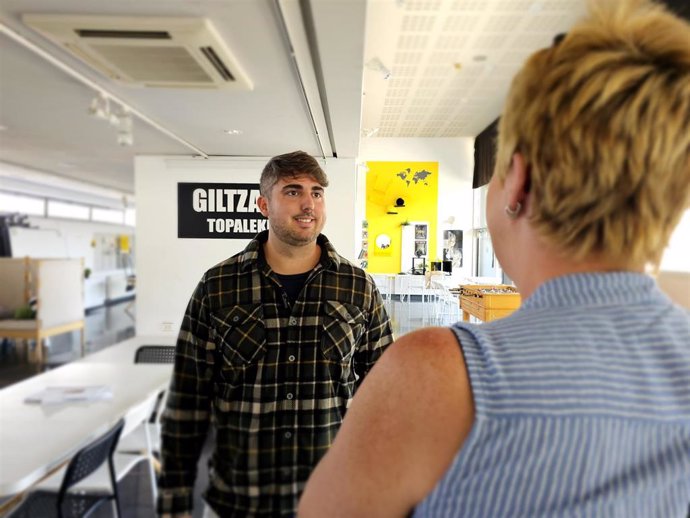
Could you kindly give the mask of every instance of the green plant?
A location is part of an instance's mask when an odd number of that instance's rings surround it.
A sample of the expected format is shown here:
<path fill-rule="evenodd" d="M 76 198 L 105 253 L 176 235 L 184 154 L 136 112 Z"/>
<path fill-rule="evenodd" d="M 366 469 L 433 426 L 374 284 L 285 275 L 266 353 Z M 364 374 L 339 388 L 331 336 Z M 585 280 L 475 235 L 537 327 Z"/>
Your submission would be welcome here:
<path fill-rule="evenodd" d="M 14 313 L 14 318 L 20 320 L 27 320 L 34 319 L 37 313 L 32 309 L 30 305 L 25 305 L 17 308 Z"/>
<path fill-rule="evenodd" d="M 89 268 L 85 268 L 84 271 L 84 278 L 87 279 L 89 278 L 92 272 L 93 271 Z"/>

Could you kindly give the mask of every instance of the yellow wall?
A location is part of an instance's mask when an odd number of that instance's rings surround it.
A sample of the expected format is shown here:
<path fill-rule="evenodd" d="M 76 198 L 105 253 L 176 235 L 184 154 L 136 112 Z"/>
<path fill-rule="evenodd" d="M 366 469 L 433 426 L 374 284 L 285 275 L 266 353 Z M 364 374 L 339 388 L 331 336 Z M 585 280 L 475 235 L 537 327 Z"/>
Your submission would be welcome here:
<path fill-rule="evenodd" d="M 429 226 L 428 261 L 436 260 L 437 207 L 438 197 L 438 162 L 367 162 L 368 170 L 366 181 L 366 217 L 368 224 L 368 271 L 372 273 L 397 273 L 401 271 L 401 247 L 402 223 L 406 221 L 428 222 Z M 391 239 L 391 247 L 384 251 L 375 249 L 376 237 L 380 234 L 387 234 Z M 386 214 L 395 204 L 395 200 L 400 197 L 405 200 L 405 208 L 394 209 L 398 214 Z M 421 174 L 426 177 L 414 182 L 415 173 L 427 171 L 428 175 Z M 411 260 L 410 265 L 405 267 L 407 271 L 411 266 Z"/>

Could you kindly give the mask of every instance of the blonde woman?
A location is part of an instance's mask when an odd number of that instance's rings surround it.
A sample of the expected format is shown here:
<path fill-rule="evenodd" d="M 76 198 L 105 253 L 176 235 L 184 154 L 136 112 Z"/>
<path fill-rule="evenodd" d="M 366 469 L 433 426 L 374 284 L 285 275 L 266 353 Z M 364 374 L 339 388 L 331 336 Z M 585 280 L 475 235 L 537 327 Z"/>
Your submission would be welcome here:
<path fill-rule="evenodd" d="M 559 43 L 532 56 L 514 79 L 500 125 L 496 169 L 488 191 L 487 220 L 497 257 L 523 296 L 523 306 L 510 317 L 481 325 L 458 323 L 448 329 L 426 329 L 404 336 L 385 353 L 355 397 L 336 440 L 309 480 L 299 508 L 299 517 L 377 517 L 500 517 L 513 516 L 686 517 L 690 511 L 690 316 L 660 291 L 645 269 L 657 265 L 673 229 L 688 206 L 690 191 L 690 26 L 655 5 L 639 0 L 596 1 L 590 3 L 590 14 Z"/>

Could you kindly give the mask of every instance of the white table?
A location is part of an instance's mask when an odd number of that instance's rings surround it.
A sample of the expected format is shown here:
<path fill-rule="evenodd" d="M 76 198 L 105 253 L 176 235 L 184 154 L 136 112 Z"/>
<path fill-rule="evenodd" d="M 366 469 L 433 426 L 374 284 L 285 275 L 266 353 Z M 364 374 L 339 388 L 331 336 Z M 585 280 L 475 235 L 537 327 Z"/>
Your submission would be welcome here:
<path fill-rule="evenodd" d="M 96 352 L 87 355 L 78 361 L 92 363 L 133 363 L 136 351 L 141 345 L 170 345 L 174 346 L 176 342 L 176 336 L 167 335 L 169 336 L 137 336 L 111 346 L 106 347 Z"/>
<path fill-rule="evenodd" d="M 133 351 L 128 362 L 107 362 L 77 361 L 33 377 L 0 390 L 0 498 L 24 491 L 52 470 L 63 463 L 82 447 L 109 429 L 121 418 L 168 385 L 172 371 L 172 365 L 133 364 Z M 25 398 L 48 386 L 98 385 L 109 385 L 113 391 L 113 399 L 105 401 L 73 403 L 50 406 L 23 403 Z"/>

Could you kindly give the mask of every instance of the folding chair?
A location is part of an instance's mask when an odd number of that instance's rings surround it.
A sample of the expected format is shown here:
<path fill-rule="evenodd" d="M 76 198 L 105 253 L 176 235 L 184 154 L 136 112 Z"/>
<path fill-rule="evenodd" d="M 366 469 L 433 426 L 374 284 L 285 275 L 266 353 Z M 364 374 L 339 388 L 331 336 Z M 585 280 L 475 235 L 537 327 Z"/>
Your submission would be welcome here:
<path fill-rule="evenodd" d="M 57 491 L 41 488 L 30 493 L 26 499 L 14 511 L 9 514 L 9 518 L 53 518 L 80 518 L 88 515 L 104 502 L 113 501 L 117 517 L 121 516 L 118 498 L 113 456 L 118 440 L 124 426 L 124 420 L 122 419 L 107 432 L 83 448 L 74 455 L 64 471 L 64 475 Z M 99 492 L 69 491 L 75 486 L 105 465 L 107 460 L 110 491 Z"/>

